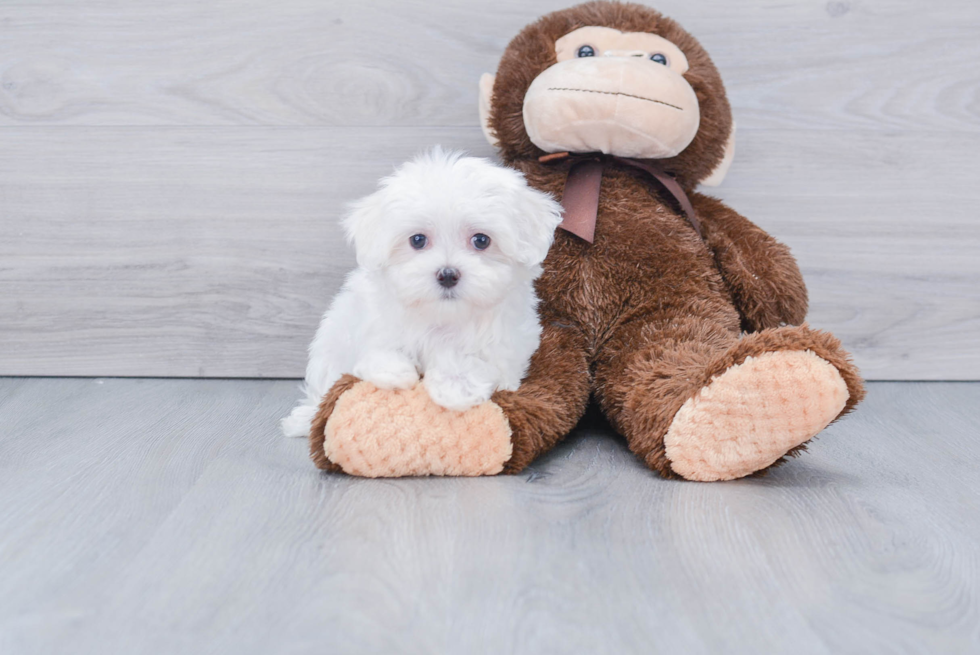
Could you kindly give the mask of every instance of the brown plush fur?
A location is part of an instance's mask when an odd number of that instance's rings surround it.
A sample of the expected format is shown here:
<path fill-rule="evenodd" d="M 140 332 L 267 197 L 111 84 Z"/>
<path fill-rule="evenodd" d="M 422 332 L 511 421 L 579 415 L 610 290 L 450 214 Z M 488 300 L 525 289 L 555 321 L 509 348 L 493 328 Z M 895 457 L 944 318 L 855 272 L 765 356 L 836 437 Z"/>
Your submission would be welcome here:
<path fill-rule="evenodd" d="M 529 86 L 542 71 L 556 63 L 555 40 L 583 26 L 604 26 L 628 32 L 651 32 L 663 37 L 680 47 L 688 60 L 689 70 L 684 75 L 695 91 L 701 110 L 701 120 L 698 133 L 693 142 L 676 157 L 659 161 L 664 168 L 675 175 L 683 186 L 690 188 L 709 175 L 724 157 L 724 146 L 732 125 L 731 112 L 720 75 L 708 55 L 697 41 L 675 22 L 652 9 L 638 4 L 603 2 L 591 2 L 547 15 L 522 30 L 509 44 L 501 60 L 493 88 L 493 101 L 490 113 L 490 125 L 500 144 L 500 155 L 506 163 L 515 164 L 535 159 L 545 153 L 530 142 L 524 127 L 523 116 L 524 97 Z"/>
<path fill-rule="evenodd" d="M 675 477 L 662 440 L 679 408 L 726 369 L 754 355 L 782 350 L 809 350 L 839 369 L 850 396 L 842 415 L 853 408 L 864 395 L 860 376 L 835 337 L 801 326 L 807 307 L 806 289 L 796 263 L 786 247 L 721 202 L 692 191 L 720 162 L 731 126 L 731 114 L 719 73 L 697 41 L 671 20 L 641 5 L 594 2 L 547 15 L 521 32 L 506 49 L 496 77 L 490 119 L 505 162 L 523 172 L 531 185 L 561 197 L 568 167 L 537 162 L 542 153 L 527 137 L 522 118 L 523 96 L 536 75 L 555 63 L 554 40 L 579 27 L 592 25 L 659 34 L 682 48 L 691 65 L 685 76 L 697 94 L 701 110 L 701 127 L 693 143 L 678 156 L 660 162 L 688 191 L 704 229 L 703 241 L 667 195 L 641 171 L 612 164 L 603 177 L 594 244 L 590 244 L 559 229 L 537 286 L 541 302 L 543 341 L 518 392 L 498 392 L 492 399 L 503 409 L 512 427 L 513 455 L 504 472 L 516 473 L 556 443 L 579 421 L 592 394 L 615 428 L 625 436 L 632 451 L 663 476 Z M 325 400 L 313 429 L 313 454 L 318 466 L 326 468 L 322 454 L 323 426 L 338 394 L 351 384 L 345 377 Z"/>
<path fill-rule="evenodd" d="M 317 468 L 337 473 L 341 470 L 340 466 L 330 461 L 326 456 L 324 451 L 325 429 L 327 422 L 333 411 L 337 401 L 341 395 L 356 385 L 361 380 L 351 375 L 344 375 L 334 385 L 321 401 L 318 412 L 313 421 L 309 438 L 310 446 L 310 456 Z"/>
<path fill-rule="evenodd" d="M 691 65 L 685 76 L 696 92 L 701 110 L 701 126 L 693 143 L 678 156 L 660 162 L 689 192 L 705 232 L 702 242 L 668 197 L 640 171 L 610 168 L 603 178 L 595 241 L 591 246 L 560 229 L 537 288 L 550 322 L 574 327 L 583 338 L 548 358 L 549 383 L 574 389 L 591 380 L 595 396 L 612 424 L 626 437 L 631 449 L 662 475 L 673 476 L 663 449 L 663 437 L 679 407 L 726 368 L 756 354 L 778 350 L 811 350 L 838 368 L 851 394 L 845 413 L 864 396 L 860 377 L 835 337 L 803 327 L 779 327 L 803 322 L 807 306 L 806 288 L 790 250 L 718 200 L 691 191 L 720 161 L 733 122 L 720 75 L 698 42 L 673 21 L 649 8 L 632 4 L 594 2 L 550 14 L 524 29 L 507 47 L 496 76 L 489 123 L 499 141 L 502 159 L 523 171 L 532 185 L 561 197 L 567 169 L 537 162 L 543 152 L 530 142 L 522 124 L 523 97 L 529 85 L 540 72 L 555 63 L 554 40 L 581 26 L 594 25 L 659 34 L 682 48 Z M 573 423 L 584 413 L 585 403 L 579 394 L 565 394 L 551 410 L 563 425 Z M 571 370 L 564 380 L 555 379 L 554 362 L 586 359 L 590 371 Z M 542 450 L 516 446 L 526 431 L 514 426 L 515 454 L 509 469 L 520 469 L 534 456 L 518 458 L 518 452 Z M 539 384 L 532 370 L 524 387 Z M 760 331 L 739 340 L 739 330 Z"/>

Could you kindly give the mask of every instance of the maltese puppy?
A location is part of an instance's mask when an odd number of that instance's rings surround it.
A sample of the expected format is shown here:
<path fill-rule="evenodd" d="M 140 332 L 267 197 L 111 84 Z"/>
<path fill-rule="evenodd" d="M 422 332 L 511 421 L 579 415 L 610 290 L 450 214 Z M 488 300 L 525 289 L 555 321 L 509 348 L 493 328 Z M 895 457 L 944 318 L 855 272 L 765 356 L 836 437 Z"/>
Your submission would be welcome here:
<path fill-rule="evenodd" d="M 405 164 L 380 182 L 377 192 L 353 204 L 342 225 L 356 252 L 357 264 L 322 319 L 312 344 L 304 385 L 305 397 L 281 424 L 285 435 L 306 436 L 323 396 L 342 375 L 350 373 L 383 389 L 409 389 L 421 381 L 433 402 L 459 412 L 488 400 L 496 389 L 516 391 L 539 344 L 541 330 L 534 284 L 561 218 L 561 207 L 550 196 L 529 187 L 520 173 L 482 159 L 444 152 L 439 147 Z"/>

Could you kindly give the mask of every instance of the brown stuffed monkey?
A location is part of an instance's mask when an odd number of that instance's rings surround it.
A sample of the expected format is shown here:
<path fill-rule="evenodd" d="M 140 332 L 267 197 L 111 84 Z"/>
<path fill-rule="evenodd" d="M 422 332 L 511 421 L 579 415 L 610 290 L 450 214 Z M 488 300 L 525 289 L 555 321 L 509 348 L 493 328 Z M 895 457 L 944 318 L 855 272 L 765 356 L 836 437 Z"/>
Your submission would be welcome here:
<path fill-rule="evenodd" d="M 806 288 L 789 249 L 721 202 L 693 191 L 697 185 L 721 180 L 734 150 L 734 126 L 720 75 L 701 45 L 675 22 L 642 5 L 593 2 L 550 14 L 525 28 L 507 47 L 495 76 L 485 75 L 480 84 L 480 112 L 486 135 L 498 147 L 503 162 L 523 172 L 532 186 L 562 198 L 567 211 L 537 285 L 544 335 L 519 391 L 498 391 L 489 402 L 463 413 L 444 410 L 430 402 L 421 386 L 409 391 L 383 391 L 347 375 L 324 398 L 311 431 L 311 456 L 320 468 L 368 476 L 516 474 L 574 428 L 592 397 L 635 454 L 660 475 L 704 481 L 735 479 L 767 468 L 798 451 L 823 428 L 858 404 L 864 393 L 859 373 L 835 337 L 801 325 L 807 309 Z"/>

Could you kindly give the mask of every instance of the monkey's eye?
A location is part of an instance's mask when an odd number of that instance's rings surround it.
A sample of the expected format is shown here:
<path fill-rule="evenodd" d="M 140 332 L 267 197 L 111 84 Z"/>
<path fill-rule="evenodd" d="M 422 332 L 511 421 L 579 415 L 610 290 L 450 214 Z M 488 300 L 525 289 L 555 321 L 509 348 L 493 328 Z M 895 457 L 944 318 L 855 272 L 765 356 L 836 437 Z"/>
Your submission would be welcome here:
<path fill-rule="evenodd" d="M 650 59 L 655 62 L 666 66 L 668 63 L 666 56 L 660 53 L 656 53 L 652 55 L 651 54 Z"/>
<path fill-rule="evenodd" d="M 488 248 L 491 242 L 491 238 L 487 234 L 478 233 L 471 238 L 471 242 L 475 249 L 482 251 Z"/>
<path fill-rule="evenodd" d="M 582 45 L 578 50 L 576 54 L 577 57 L 591 57 L 595 56 L 595 51 L 593 47 L 589 45 Z"/>
<path fill-rule="evenodd" d="M 427 242 L 427 237 L 422 234 L 416 234 L 411 236 L 409 240 L 411 247 L 417 250 L 421 250 L 426 246 Z"/>

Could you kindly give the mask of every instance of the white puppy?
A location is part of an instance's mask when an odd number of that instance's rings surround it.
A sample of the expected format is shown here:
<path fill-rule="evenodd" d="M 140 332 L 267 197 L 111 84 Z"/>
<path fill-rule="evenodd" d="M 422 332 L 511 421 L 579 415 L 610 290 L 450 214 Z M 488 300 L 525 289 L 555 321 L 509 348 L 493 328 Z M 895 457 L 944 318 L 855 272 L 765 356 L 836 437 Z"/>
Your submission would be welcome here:
<path fill-rule="evenodd" d="M 536 310 L 537 300 L 533 286 L 561 218 L 561 208 L 550 196 L 529 187 L 520 173 L 484 160 L 435 149 L 399 167 L 393 175 L 381 180 L 378 191 L 354 204 L 343 223 L 349 241 L 354 245 L 358 264 L 324 315 L 310 348 L 303 400 L 281 424 L 285 435 L 306 436 L 321 398 L 343 374 L 350 373 L 383 389 L 409 389 L 421 380 L 433 402 L 452 410 L 463 410 L 486 401 L 496 389 L 516 390 L 539 343 L 541 329 Z"/>

